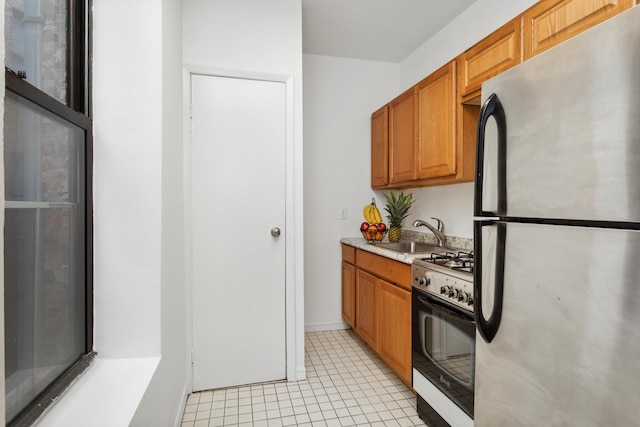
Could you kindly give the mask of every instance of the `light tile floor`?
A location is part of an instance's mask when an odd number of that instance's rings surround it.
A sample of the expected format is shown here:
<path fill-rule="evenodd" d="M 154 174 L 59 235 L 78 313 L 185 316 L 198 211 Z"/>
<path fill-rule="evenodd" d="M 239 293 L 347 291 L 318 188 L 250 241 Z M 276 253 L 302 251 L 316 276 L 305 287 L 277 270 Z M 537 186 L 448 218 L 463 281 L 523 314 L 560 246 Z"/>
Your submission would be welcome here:
<path fill-rule="evenodd" d="M 425 426 L 424 422 L 417 416 L 415 394 L 350 330 L 307 333 L 305 345 L 307 380 L 296 382 L 278 382 L 206 391 L 189 395 L 181 427 L 243 426 Z"/>

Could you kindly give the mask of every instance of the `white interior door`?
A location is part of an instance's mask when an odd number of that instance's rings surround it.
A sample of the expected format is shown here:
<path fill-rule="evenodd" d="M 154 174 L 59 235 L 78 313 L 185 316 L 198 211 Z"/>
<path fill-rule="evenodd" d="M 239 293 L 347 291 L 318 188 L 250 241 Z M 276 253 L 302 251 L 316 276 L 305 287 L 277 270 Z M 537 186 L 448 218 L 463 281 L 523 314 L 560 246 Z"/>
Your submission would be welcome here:
<path fill-rule="evenodd" d="M 282 379 L 286 378 L 285 298 L 285 83 L 198 75 L 192 75 L 192 131 L 190 172 L 193 320 L 193 390 L 201 390 Z M 279 229 L 281 233 L 277 238 L 272 235 L 272 229 Z"/>

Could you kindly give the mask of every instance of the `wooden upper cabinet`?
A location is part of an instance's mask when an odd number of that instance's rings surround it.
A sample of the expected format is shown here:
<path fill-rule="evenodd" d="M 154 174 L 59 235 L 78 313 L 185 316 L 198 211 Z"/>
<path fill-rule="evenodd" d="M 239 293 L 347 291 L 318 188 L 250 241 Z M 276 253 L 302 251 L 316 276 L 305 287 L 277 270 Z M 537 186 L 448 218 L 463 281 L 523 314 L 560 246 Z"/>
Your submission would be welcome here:
<path fill-rule="evenodd" d="M 478 119 L 480 112 L 480 98 L 471 99 L 466 102 L 460 102 L 457 106 L 457 132 L 458 148 L 459 152 L 458 157 L 458 171 L 457 175 L 458 182 L 464 182 L 473 181 L 475 177 L 476 149 L 477 127 Z"/>
<path fill-rule="evenodd" d="M 416 158 L 415 154 L 416 148 L 416 85 L 399 96 L 389 103 L 389 183 L 394 184 L 416 180 Z"/>
<path fill-rule="evenodd" d="M 373 188 L 386 186 L 389 182 L 389 107 L 386 105 L 372 114 L 371 119 L 371 185 Z"/>
<path fill-rule="evenodd" d="M 637 4 L 640 0 L 541 0 L 438 70 L 373 114 L 371 122 L 371 186 L 376 189 L 417 187 L 474 181 L 475 176 L 475 138 L 482 83 L 545 50 Z"/>
<path fill-rule="evenodd" d="M 423 179 L 446 176 L 456 174 L 455 104 L 456 97 L 455 86 L 455 60 L 446 65 L 430 75 L 418 84 L 417 96 L 418 100 L 418 138 L 417 161 L 417 179 Z"/>
<path fill-rule="evenodd" d="M 492 77 L 518 64 L 522 61 L 521 17 L 517 17 L 503 26 L 459 56 L 459 75 L 460 95 L 464 96 L 480 89 L 482 83 Z"/>
<path fill-rule="evenodd" d="M 633 0 L 542 0 L 524 12 L 524 58 L 528 59 L 560 43 L 633 6 Z"/>

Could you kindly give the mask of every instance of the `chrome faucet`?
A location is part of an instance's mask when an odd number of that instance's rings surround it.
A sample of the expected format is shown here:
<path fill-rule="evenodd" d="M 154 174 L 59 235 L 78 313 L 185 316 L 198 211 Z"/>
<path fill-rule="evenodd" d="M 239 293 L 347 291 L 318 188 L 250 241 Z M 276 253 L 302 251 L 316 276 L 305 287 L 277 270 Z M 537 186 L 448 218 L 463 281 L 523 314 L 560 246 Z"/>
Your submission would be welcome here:
<path fill-rule="evenodd" d="M 426 222 L 418 219 L 413 222 L 414 227 L 424 226 L 428 228 L 435 236 L 440 247 L 444 247 L 445 239 L 444 228 L 444 224 L 440 219 L 433 217 L 430 218 L 437 221 L 437 228 Z"/>

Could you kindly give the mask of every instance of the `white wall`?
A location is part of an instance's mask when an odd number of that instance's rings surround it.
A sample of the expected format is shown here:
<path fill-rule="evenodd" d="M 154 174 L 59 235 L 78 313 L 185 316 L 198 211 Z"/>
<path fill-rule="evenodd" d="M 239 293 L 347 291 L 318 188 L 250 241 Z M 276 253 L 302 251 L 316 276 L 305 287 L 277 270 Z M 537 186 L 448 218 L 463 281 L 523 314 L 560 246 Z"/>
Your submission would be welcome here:
<path fill-rule="evenodd" d="M 478 0 L 438 33 L 400 63 L 400 93 L 419 81 L 521 13 L 536 2 L 536 0 Z M 444 221 L 446 234 L 469 238 L 473 237 L 472 223 L 473 213 L 473 183 L 405 190 L 412 192 L 416 200 L 410 220 L 415 219 L 415 215 L 420 212 L 421 219 L 427 220 L 431 217 L 438 217 Z M 425 231 L 424 226 L 420 231 Z"/>
<path fill-rule="evenodd" d="M 471 6 L 425 43 L 400 62 L 400 91 L 402 92 L 466 50 L 534 4 L 538 0 L 476 0 Z"/>
<path fill-rule="evenodd" d="M 340 238 L 359 236 L 359 226 L 362 221 L 362 207 L 371 201 L 374 194 L 370 187 L 370 114 L 397 94 L 398 65 L 394 63 L 380 62 L 312 55 L 304 55 L 305 189 L 305 329 L 309 331 L 344 328 L 341 318 Z M 339 219 L 340 209 L 346 209 L 348 218 L 344 220 Z M 378 196 L 378 204 L 383 201 Z"/>
<path fill-rule="evenodd" d="M 385 201 L 380 191 L 372 191 L 370 185 L 370 114 L 378 108 L 467 49 L 533 4 L 536 0 L 477 0 L 473 5 L 399 64 L 388 64 L 308 55 L 304 55 L 305 121 L 305 298 L 306 307 L 305 324 L 307 330 L 331 329 L 341 327 L 340 238 L 358 236 L 362 207 L 374 194 L 383 214 Z M 416 201 L 407 225 L 420 213 L 421 219 L 429 219 L 432 215 L 445 221 L 446 234 L 472 238 L 473 183 L 445 186 L 407 189 L 403 192 L 412 192 Z M 348 208 L 348 220 L 337 220 L 341 208 Z"/>
<path fill-rule="evenodd" d="M 401 191 L 412 193 L 415 201 L 405 225 L 406 229 L 430 233 L 426 227 L 415 228 L 410 225 L 416 218 L 429 222 L 435 226 L 436 222 L 430 218 L 434 217 L 441 219 L 445 225 L 445 234 L 455 236 L 469 238 L 473 238 L 473 199 L 474 195 L 473 182 L 453 185 L 407 189 Z"/>
<path fill-rule="evenodd" d="M 186 391 L 185 302 L 182 212 L 182 85 L 181 0 L 93 0 L 93 14 L 94 208 L 94 347 L 98 354 L 97 359 L 62 398 L 39 421 L 40 426 L 112 426 L 116 425 L 163 426 L 178 426 Z"/>
<path fill-rule="evenodd" d="M 182 79 L 182 0 L 162 0 L 162 120 L 161 124 L 162 138 L 162 158 L 161 279 L 160 325 L 161 329 L 161 360 L 141 403 L 130 425 L 143 427 L 150 426 L 172 426 L 181 424 L 182 407 L 186 396 L 188 361 L 185 335 L 187 318 L 185 293 L 184 230 L 183 188 Z"/>
<path fill-rule="evenodd" d="M 287 315 L 300 324 L 287 329 L 296 337 L 294 351 L 287 357 L 295 362 L 293 379 L 304 376 L 302 228 L 302 84 L 301 9 L 300 0 L 282 0 L 266 3 L 251 1 L 129 0 L 94 0 L 94 89 L 95 347 L 99 353 L 98 360 L 40 421 L 40 425 L 95 426 L 129 425 L 136 426 L 171 426 L 180 424 L 182 405 L 190 388 L 188 287 L 185 283 L 185 258 L 183 163 L 184 61 L 205 68 L 283 76 L 292 80 L 289 117 L 293 117 L 289 138 L 292 142 L 289 196 L 295 201 L 287 213 L 290 218 L 299 218 L 299 233 L 293 223 L 289 282 L 294 297 L 299 299 Z"/>
<path fill-rule="evenodd" d="M 302 17 L 301 0 L 271 0 L 267 2 L 251 0 L 183 0 L 184 42 L 184 65 L 189 70 L 207 74 L 270 79 L 287 82 L 287 215 L 285 236 L 287 247 L 286 263 L 287 323 L 287 379 L 304 379 L 304 273 L 303 197 L 302 70 Z"/>
<path fill-rule="evenodd" d="M 162 25 L 160 0 L 144 0 L 133 2 L 125 0 L 94 0 L 93 106 L 94 116 L 94 231 L 95 350 L 104 358 L 156 356 L 161 352 L 160 315 L 162 184 Z M 139 30 L 144 22 L 144 31 Z"/>

